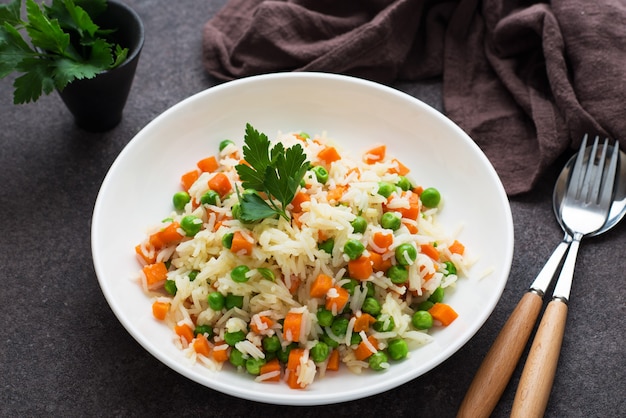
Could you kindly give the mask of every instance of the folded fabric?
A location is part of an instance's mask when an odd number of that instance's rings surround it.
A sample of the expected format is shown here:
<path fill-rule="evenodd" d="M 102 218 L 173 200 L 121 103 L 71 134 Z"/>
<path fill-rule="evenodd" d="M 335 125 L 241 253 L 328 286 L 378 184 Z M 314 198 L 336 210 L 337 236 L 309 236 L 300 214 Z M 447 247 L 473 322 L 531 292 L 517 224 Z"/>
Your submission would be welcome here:
<path fill-rule="evenodd" d="M 626 5 L 623 0 L 559 0 L 548 3 L 526 0 L 466 0 L 454 1 L 380 0 L 341 1 L 327 0 L 230 0 L 205 26 L 203 32 L 203 63 L 208 73 L 222 80 L 280 71 L 318 71 L 347 74 L 387 84 L 442 77 L 444 112 L 473 138 L 494 165 L 510 196 L 531 190 L 552 163 L 567 150 L 577 148 L 584 133 L 606 136 L 620 141 L 625 147 L 626 119 Z"/>

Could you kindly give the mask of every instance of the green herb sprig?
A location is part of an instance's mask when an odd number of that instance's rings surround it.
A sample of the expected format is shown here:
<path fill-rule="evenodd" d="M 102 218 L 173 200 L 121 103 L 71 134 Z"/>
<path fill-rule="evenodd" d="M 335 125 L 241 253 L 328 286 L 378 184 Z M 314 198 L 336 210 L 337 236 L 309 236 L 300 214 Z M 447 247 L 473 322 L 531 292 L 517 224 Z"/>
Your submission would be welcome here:
<path fill-rule="evenodd" d="M 92 20 L 107 8 L 107 0 L 53 0 L 51 5 L 40 5 L 33 0 L 26 0 L 26 21 L 21 18 L 22 0 L 13 0 L 7 4 L 0 5 L 0 79 L 14 72 L 24 73 L 14 81 L 14 104 L 20 104 L 35 101 L 44 93 L 49 95 L 54 89 L 63 90 L 67 84 L 77 79 L 92 78 L 104 71 L 114 68 L 124 62 L 129 50 L 109 41 L 107 37 L 113 30 L 103 30 Z M 23 31 L 29 36 L 30 44 L 22 35 Z"/>
<path fill-rule="evenodd" d="M 280 143 L 276 143 L 270 150 L 270 142 L 267 136 L 253 128 L 250 124 L 246 124 L 243 152 L 245 161 L 250 165 L 240 164 L 235 167 L 242 182 L 242 188 L 264 193 L 269 197 L 266 201 L 257 193 L 243 193 L 238 197 L 241 211 L 239 217 L 243 222 L 253 222 L 278 215 L 289 221 L 290 219 L 285 208 L 292 201 L 309 166 L 304 150 L 300 144 L 296 144 L 287 149 Z"/>

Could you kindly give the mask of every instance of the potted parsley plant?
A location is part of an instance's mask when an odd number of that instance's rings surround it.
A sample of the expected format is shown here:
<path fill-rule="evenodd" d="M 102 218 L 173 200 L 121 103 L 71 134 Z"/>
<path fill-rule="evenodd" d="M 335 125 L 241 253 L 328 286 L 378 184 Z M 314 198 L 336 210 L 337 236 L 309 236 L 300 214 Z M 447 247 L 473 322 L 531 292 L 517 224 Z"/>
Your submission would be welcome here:
<path fill-rule="evenodd" d="M 141 19 L 130 7 L 116 0 L 53 0 L 47 4 L 26 0 L 25 5 L 26 17 L 22 18 L 22 0 L 12 0 L 7 4 L 0 5 L 0 79 L 12 73 L 22 74 L 14 80 L 14 103 L 19 104 L 37 101 L 41 95 L 57 90 L 79 126 L 90 131 L 106 131 L 120 123 L 144 40 L 144 31 Z"/>

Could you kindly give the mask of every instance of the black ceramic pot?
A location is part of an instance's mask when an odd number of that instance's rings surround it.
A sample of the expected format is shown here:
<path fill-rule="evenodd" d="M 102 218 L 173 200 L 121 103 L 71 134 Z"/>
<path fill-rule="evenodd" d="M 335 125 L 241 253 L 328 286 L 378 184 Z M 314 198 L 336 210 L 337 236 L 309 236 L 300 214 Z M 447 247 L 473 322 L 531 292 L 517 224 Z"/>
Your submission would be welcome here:
<path fill-rule="evenodd" d="M 102 29 L 118 28 L 113 37 L 114 42 L 129 49 L 127 60 L 118 67 L 104 72 L 91 79 L 76 80 L 69 84 L 59 93 L 62 99 L 74 117 L 76 124 L 83 129 L 94 132 L 101 132 L 109 130 L 116 126 L 121 121 L 123 112 L 133 80 L 137 64 L 144 41 L 144 29 L 142 21 L 135 11 L 124 4 L 113 0 L 109 0 L 107 10 L 94 20 Z"/>

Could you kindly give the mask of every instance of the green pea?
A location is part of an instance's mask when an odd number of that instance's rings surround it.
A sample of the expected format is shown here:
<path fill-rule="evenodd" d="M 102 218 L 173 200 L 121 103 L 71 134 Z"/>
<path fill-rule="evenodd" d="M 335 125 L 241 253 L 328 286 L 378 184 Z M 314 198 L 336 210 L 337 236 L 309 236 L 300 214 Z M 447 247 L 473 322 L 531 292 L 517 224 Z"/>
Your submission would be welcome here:
<path fill-rule="evenodd" d="M 191 200 L 190 196 L 187 192 L 183 191 L 179 191 L 173 195 L 173 204 L 175 209 L 178 210 L 182 210 L 184 209 L 186 204 Z"/>
<path fill-rule="evenodd" d="M 197 270 L 193 270 L 188 273 L 189 282 L 190 281 L 194 281 L 199 273 L 199 271 Z"/>
<path fill-rule="evenodd" d="M 257 268 L 257 270 L 262 277 L 267 280 L 274 282 L 275 280 L 275 275 L 273 271 L 267 268 Z"/>
<path fill-rule="evenodd" d="M 165 281 L 164 285 L 164 289 L 171 295 L 176 295 L 177 291 L 177 286 L 175 281 L 173 280 L 169 280 L 169 279 Z"/>
<path fill-rule="evenodd" d="M 322 307 L 323 308 L 319 308 L 316 314 L 318 322 L 318 324 L 322 327 L 331 326 L 331 325 L 333 321 L 334 317 L 331 311 L 326 309 Z"/>
<path fill-rule="evenodd" d="M 230 332 L 226 332 L 224 335 L 224 340 L 229 346 L 233 346 L 237 343 L 246 339 L 246 332 L 241 330 L 240 331 Z"/>
<path fill-rule="evenodd" d="M 343 250 L 346 255 L 352 260 L 358 259 L 362 254 L 365 249 L 364 245 L 358 240 L 354 239 L 349 239 L 345 244 Z"/>
<path fill-rule="evenodd" d="M 369 314 L 375 317 L 379 315 L 381 311 L 382 308 L 378 300 L 373 297 L 366 297 L 361 308 L 362 312 L 368 313 Z"/>
<path fill-rule="evenodd" d="M 239 295 L 235 295 L 230 293 L 226 295 L 225 300 L 225 306 L 227 309 L 231 309 L 235 307 L 239 308 L 243 308 L 243 301 L 244 297 Z"/>
<path fill-rule="evenodd" d="M 211 205 L 216 205 L 218 201 L 219 195 L 220 194 L 213 190 L 208 190 L 201 198 L 201 202 L 202 204 Z"/>
<path fill-rule="evenodd" d="M 453 262 L 449 261 L 445 261 L 443 264 L 445 265 L 445 268 L 447 272 L 445 275 L 446 276 L 451 275 L 455 275 L 457 274 L 457 270 L 456 267 Z"/>
<path fill-rule="evenodd" d="M 425 310 L 417 310 L 412 316 L 411 320 L 414 327 L 419 330 L 430 329 L 433 325 L 433 319 L 430 313 Z"/>
<path fill-rule="evenodd" d="M 374 329 L 379 332 L 388 332 L 392 331 L 395 327 L 395 323 L 394 318 L 386 314 L 379 316 L 373 326 Z"/>
<path fill-rule="evenodd" d="M 411 190 L 413 186 L 412 185 L 410 181 L 405 177 L 401 175 L 397 183 L 396 184 L 401 190 L 406 191 Z"/>
<path fill-rule="evenodd" d="M 222 241 L 222 246 L 227 249 L 230 249 L 232 245 L 232 241 L 234 236 L 234 233 L 226 233 L 222 238 L 221 243 Z"/>
<path fill-rule="evenodd" d="M 342 285 L 342 287 L 346 289 L 351 296 L 355 294 L 354 293 L 355 289 L 359 282 L 356 279 L 350 278 L 349 281 Z"/>
<path fill-rule="evenodd" d="M 441 197 L 439 191 L 435 188 L 430 187 L 424 190 L 420 196 L 421 202 L 422 200 L 423 205 L 429 208 L 434 208 L 438 206 L 440 202 Z"/>
<path fill-rule="evenodd" d="M 231 211 L 231 212 L 233 219 L 241 220 L 240 219 L 241 211 L 241 207 L 240 203 L 236 203 L 232 206 Z"/>
<path fill-rule="evenodd" d="M 390 229 L 394 231 L 398 230 L 401 225 L 401 219 L 399 215 L 394 212 L 385 212 L 381 218 L 381 226 L 386 229 Z"/>
<path fill-rule="evenodd" d="M 243 283 L 248 281 L 250 279 L 247 277 L 247 273 L 251 270 L 248 266 L 244 265 L 239 265 L 232 270 L 230 274 L 231 279 L 235 282 L 239 283 Z"/>
<path fill-rule="evenodd" d="M 315 166 L 311 169 L 314 174 L 315 174 L 317 181 L 323 184 L 327 182 L 329 178 L 329 174 L 327 170 L 322 166 Z"/>
<path fill-rule="evenodd" d="M 353 332 L 351 336 L 350 345 L 358 345 L 362 340 L 362 338 L 360 334 L 356 332 Z"/>
<path fill-rule="evenodd" d="M 401 339 L 394 339 L 389 341 L 387 349 L 390 358 L 394 360 L 399 360 L 405 358 L 408 354 L 408 345 L 405 340 Z"/>
<path fill-rule="evenodd" d="M 281 345 L 279 337 L 275 335 L 271 335 L 273 336 L 267 336 L 262 339 L 262 346 L 265 351 L 269 353 L 272 353 L 278 351 L 281 347 Z"/>
<path fill-rule="evenodd" d="M 320 338 L 320 340 L 324 342 L 331 348 L 337 348 L 339 345 L 339 343 L 326 334 L 323 334 Z"/>
<path fill-rule="evenodd" d="M 441 287 L 437 287 L 439 288 L 435 289 L 428 299 L 430 301 L 433 303 L 439 303 L 443 301 L 445 292 L 443 288 Z"/>
<path fill-rule="evenodd" d="M 318 249 L 322 250 L 328 254 L 332 254 L 333 249 L 334 247 L 334 243 L 335 243 L 333 238 L 330 238 L 318 244 Z"/>
<path fill-rule="evenodd" d="M 427 300 L 420 303 L 417 308 L 418 310 L 427 311 L 434 305 L 434 303 L 428 300 Z"/>
<path fill-rule="evenodd" d="M 229 357 L 229 361 L 232 365 L 236 367 L 240 367 L 245 365 L 246 359 L 241 351 L 238 350 L 234 348 L 230 351 Z"/>
<path fill-rule="evenodd" d="M 224 308 L 225 304 L 225 296 L 221 293 L 216 291 L 208 294 L 207 298 L 208 302 L 210 308 L 215 311 L 219 311 Z"/>
<path fill-rule="evenodd" d="M 412 244 L 408 243 L 404 243 L 395 248 L 395 257 L 398 264 L 405 266 L 412 264 L 416 260 L 417 256 L 417 251 L 416 247 Z"/>
<path fill-rule="evenodd" d="M 259 375 L 260 373 L 261 368 L 266 362 L 266 360 L 262 358 L 257 359 L 252 357 L 251 357 L 246 360 L 245 365 L 247 372 L 252 375 Z"/>
<path fill-rule="evenodd" d="M 226 147 L 232 144 L 234 145 L 235 144 L 234 141 L 233 141 L 229 139 L 223 139 L 219 144 L 219 151 L 223 151 Z"/>
<path fill-rule="evenodd" d="M 205 335 L 209 337 L 210 339 L 213 335 L 213 328 L 209 325 L 197 325 L 194 330 L 194 335 L 196 336 L 199 334 Z"/>
<path fill-rule="evenodd" d="M 193 215 L 188 215 L 183 217 L 180 224 L 181 227 L 188 237 L 194 236 L 202 229 L 203 223 L 201 219 Z"/>
<path fill-rule="evenodd" d="M 367 296 L 369 297 L 373 297 L 375 294 L 375 286 L 373 282 L 367 281 L 365 283 L 367 290 Z"/>
<path fill-rule="evenodd" d="M 336 317 L 333 321 L 330 328 L 333 334 L 338 337 L 345 336 L 348 326 L 349 322 L 348 318 L 342 317 Z"/>
<path fill-rule="evenodd" d="M 330 353 L 330 348 L 326 343 L 322 342 L 318 342 L 317 344 L 313 346 L 310 350 L 310 356 L 312 360 L 316 363 L 320 363 L 326 360 Z"/>
<path fill-rule="evenodd" d="M 395 190 L 395 185 L 392 184 L 387 182 L 379 182 L 378 186 L 378 190 L 377 193 L 382 196 L 386 198 L 388 198 Z"/>
<path fill-rule="evenodd" d="M 350 223 L 353 228 L 353 232 L 356 233 L 363 233 L 366 231 L 367 227 L 367 222 L 365 218 L 361 216 L 356 216 L 354 220 Z"/>
<path fill-rule="evenodd" d="M 388 358 L 384 351 L 378 351 L 371 355 L 368 359 L 369 367 L 373 370 L 378 371 L 382 371 L 387 368 L 383 366 L 388 363 Z"/>
<path fill-rule="evenodd" d="M 386 272 L 387 277 L 395 284 L 401 284 L 405 283 L 408 279 L 408 271 L 405 266 L 399 265 L 392 265 Z"/>

